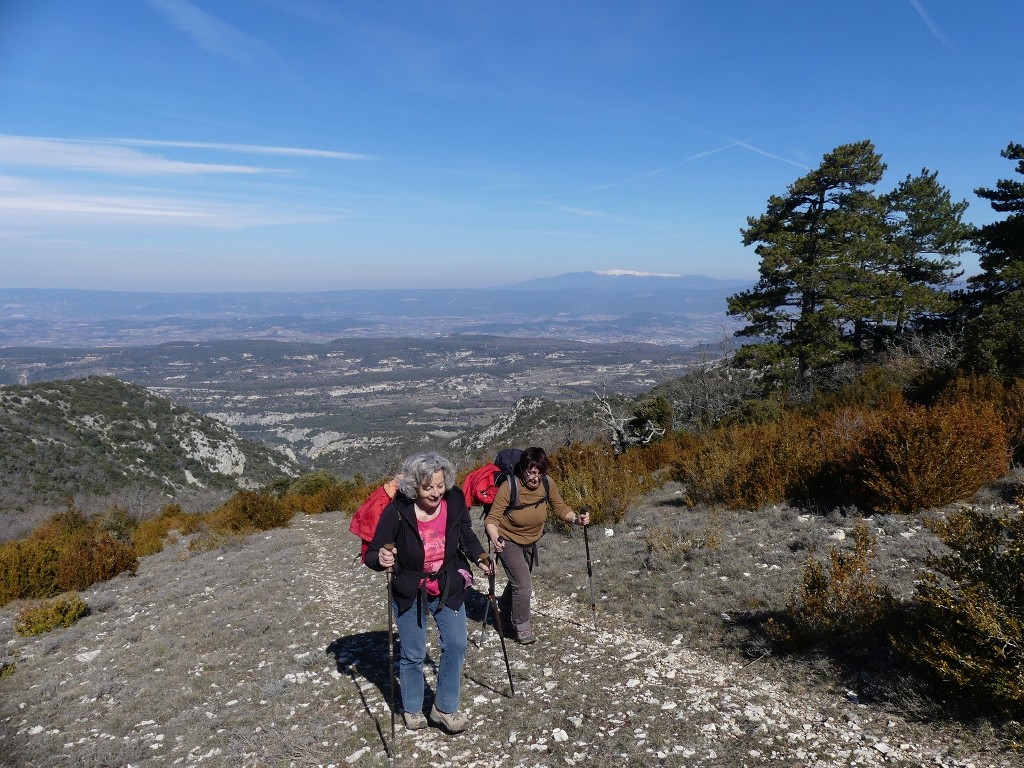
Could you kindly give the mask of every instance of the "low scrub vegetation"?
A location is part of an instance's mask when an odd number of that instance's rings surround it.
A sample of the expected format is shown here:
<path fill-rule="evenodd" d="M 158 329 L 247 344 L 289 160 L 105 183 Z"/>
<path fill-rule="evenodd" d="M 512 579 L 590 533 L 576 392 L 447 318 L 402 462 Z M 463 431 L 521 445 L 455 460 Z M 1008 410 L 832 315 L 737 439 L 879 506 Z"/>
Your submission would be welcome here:
<path fill-rule="evenodd" d="M 130 544 L 117 540 L 107 531 L 102 529 L 100 518 L 88 518 L 80 510 L 69 504 L 67 509 L 37 528 L 29 537 L 0 545 L 0 606 L 16 599 L 45 599 L 64 592 L 82 590 L 94 583 L 109 579 L 123 572 L 136 572 L 138 559 Z"/>
<path fill-rule="evenodd" d="M 71 593 L 38 603 L 31 604 L 21 609 L 16 616 L 15 629 L 21 636 L 34 636 L 62 627 L 69 627 L 88 612 L 88 606 L 78 593 Z"/>
<path fill-rule="evenodd" d="M 899 652 L 934 682 L 955 695 L 969 696 L 1016 718 L 1024 717 L 1024 517 L 1019 513 L 999 515 L 963 508 L 933 526 L 949 551 L 929 558 L 929 569 L 922 574 L 913 603 L 915 618 L 909 630 L 892 638 Z"/>

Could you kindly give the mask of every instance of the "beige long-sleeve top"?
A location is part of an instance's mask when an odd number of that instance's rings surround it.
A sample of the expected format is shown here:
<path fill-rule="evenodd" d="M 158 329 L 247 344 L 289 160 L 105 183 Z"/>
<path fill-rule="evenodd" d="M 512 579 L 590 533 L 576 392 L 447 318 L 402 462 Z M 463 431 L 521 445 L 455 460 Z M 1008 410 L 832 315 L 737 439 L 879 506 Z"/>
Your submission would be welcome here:
<path fill-rule="evenodd" d="M 508 509 L 510 498 L 510 483 L 506 482 L 499 486 L 497 494 L 485 522 L 485 526 L 496 525 L 500 535 L 520 545 L 527 546 L 539 540 L 543 534 L 548 512 L 548 506 L 545 502 L 545 487 L 542 480 L 533 491 L 526 489 L 521 480 L 516 478 L 518 497 L 517 508 L 513 510 Z M 550 506 L 553 513 L 567 523 L 575 514 L 574 510 L 566 504 L 555 481 L 548 476 L 549 498 Z"/>

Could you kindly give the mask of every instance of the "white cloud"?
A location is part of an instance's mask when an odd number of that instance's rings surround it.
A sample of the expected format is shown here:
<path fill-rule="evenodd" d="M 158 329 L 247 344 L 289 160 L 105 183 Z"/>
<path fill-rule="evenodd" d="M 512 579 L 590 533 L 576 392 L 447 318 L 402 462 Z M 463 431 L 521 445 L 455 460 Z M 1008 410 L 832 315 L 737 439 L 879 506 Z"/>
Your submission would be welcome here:
<path fill-rule="evenodd" d="M 203 49 L 214 54 L 245 65 L 254 64 L 265 50 L 263 43 L 238 29 L 219 20 L 187 0 L 146 0 L 150 5 L 162 14 L 177 28 L 191 37 Z"/>
<path fill-rule="evenodd" d="M 305 148 L 287 147 L 225 143 L 135 139 L 106 139 L 107 143 L 129 146 L 140 146 L 186 148 L 210 149 L 247 154 L 259 154 L 351 160 L 375 160 L 374 156 L 365 154 Z"/>
<path fill-rule="evenodd" d="M 911 5 L 923 22 L 931 34 L 941 43 L 945 46 L 949 46 L 949 43 L 941 31 L 929 16 L 919 0 L 909 0 Z"/>
<path fill-rule="evenodd" d="M 257 174 L 282 172 L 277 170 L 243 165 L 187 162 L 174 160 L 103 142 L 8 135 L 0 135 L 0 156 L 7 165 L 43 167 L 121 175 L 183 175 L 206 174 Z"/>

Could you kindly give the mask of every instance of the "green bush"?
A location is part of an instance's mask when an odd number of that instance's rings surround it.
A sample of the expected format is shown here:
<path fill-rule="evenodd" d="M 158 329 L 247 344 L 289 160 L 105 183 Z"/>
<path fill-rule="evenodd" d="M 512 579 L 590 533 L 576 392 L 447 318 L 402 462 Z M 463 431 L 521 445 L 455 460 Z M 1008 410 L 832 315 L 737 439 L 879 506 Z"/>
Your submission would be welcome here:
<path fill-rule="evenodd" d="M 18 633 L 23 636 L 33 636 L 45 633 L 59 627 L 70 627 L 80 618 L 88 613 L 88 605 L 77 593 L 71 593 L 37 604 L 28 606 L 19 611 L 16 617 L 15 628 Z"/>
<path fill-rule="evenodd" d="M 291 483 L 287 492 L 302 496 L 313 496 L 324 489 L 337 484 L 338 480 L 334 475 L 326 471 L 322 470 L 304 474 Z"/>
<path fill-rule="evenodd" d="M 1024 518 L 1018 513 L 1003 515 L 987 514 L 975 509 L 962 509 L 932 527 L 950 551 L 931 557 L 927 564 L 931 570 L 921 574 L 914 600 L 916 611 L 910 629 L 893 638 L 894 646 L 912 663 L 947 689 L 1019 718 L 1024 714 Z"/>

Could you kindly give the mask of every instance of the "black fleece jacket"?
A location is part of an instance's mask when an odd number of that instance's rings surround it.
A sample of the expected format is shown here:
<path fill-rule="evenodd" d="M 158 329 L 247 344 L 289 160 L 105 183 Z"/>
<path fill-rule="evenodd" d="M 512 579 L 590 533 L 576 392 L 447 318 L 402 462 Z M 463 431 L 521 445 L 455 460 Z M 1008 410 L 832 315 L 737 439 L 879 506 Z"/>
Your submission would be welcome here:
<path fill-rule="evenodd" d="M 424 565 L 424 546 L 419 534 L 413 501 L 399 492 L 383 511 L 364 559 L 366 565 L 376 571 L 386 570 L 379 564 L 379 550 L 387 544 L 394 543 L 397 549 L 392 586 L 395 600 L 400 611 L 404 611 L 412 605 L 417 595 Z M 439 584 L 447 606 L 457 611 L 464 602 L 469 590 L 459 572 L 459 568 L 472 570 L 460 551 L 475 563 L 485 551 L 472 527 L 471 514 L 461 490 L 454 486 L 442 496 L 447 503 L 447 517 L 444 559 L 438 575 Z"/>

